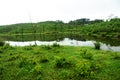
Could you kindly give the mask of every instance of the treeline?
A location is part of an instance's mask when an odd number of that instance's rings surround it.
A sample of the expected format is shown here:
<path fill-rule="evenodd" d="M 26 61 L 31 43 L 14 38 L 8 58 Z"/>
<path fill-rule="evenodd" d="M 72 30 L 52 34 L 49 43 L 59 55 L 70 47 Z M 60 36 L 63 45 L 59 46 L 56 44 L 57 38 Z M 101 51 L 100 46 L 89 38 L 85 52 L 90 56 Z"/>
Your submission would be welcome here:
<path fill-rule="evenodd" d="M 85 33 L 90 36 L 90 35 L 102 37 L 107 37 L 116 38 L 120 38 L 120 18 L 114 18 L 108 21 L 100 21 L 93 23 L 95 24 L 92 23 L 91 25 L 91 23 L 87 25 L 84 27 L 80 28 L 81 32 Z"/>
<path fill-rule="evenodd" d="M 104 21 L 104 20 L 99 19 L 93 20 L 91 20 L 87 18 L 84 18 L 75 20 L 71 21 L 67 22 L 69 23 L 64 23 L 64 22 L 59 20 L 55 21 L 49 21 L 34 23 L 24 23 L 16 24 L 8 25 L 0 26 L 0 34 L 29 34 L 33 33 L 38 34 L 42 34 L 46 33 L 44 34 L 63 33 L 70 33 L 68 32 L 72 33 L 83 34 L 91 36 L 95 36 L 106 37 L 106 36 L 111 37 L 120 37 L 120 18 L 113 18 L 109 20 Z"/>

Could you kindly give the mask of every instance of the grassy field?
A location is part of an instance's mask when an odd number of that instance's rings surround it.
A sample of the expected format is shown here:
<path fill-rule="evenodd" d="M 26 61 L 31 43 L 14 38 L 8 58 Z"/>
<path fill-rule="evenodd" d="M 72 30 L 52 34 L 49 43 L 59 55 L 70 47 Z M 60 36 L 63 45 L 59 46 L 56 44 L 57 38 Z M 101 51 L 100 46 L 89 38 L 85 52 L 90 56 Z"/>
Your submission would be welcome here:
<path fill-rule="evenodd" d="M 50 46 L 44 46 L 46 45 L 40 46 L 34 46 L 16 47 L 12 47 L 7 44 L 8 45 L 0 46 L 0 80 L 119 80 L 120 78 L 119 73 L 120 75 L 120 52 L 114 52 L 108 51 L 96 50 L 95 48 L 87 47 L 81 47 L 65 46 L 61 46 L 57 44 L 54 44 Z"/>

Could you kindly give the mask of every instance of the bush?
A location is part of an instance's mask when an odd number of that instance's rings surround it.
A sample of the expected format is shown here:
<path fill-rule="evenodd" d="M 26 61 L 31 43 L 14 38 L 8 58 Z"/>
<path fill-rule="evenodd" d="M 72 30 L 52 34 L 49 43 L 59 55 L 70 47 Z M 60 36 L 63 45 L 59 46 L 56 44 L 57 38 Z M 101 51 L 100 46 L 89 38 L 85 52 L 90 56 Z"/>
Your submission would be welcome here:
<path fill-rule="evenodd" d="M 43 63 L 45 63 L 49 61 L 47 57 L 44 55 L 43 54 L 40 58 L 40 62 Z"/>
<path fill-rule="evenodd" d="M 75 72 L 77 75 L 77 77 L 87 79 L 88 77 L 89 79 L 89 80 L 93 80 L 94 79 L 90 79 L 91 78 L 96 74 L 96 73 L 101 72 L 103 65 L 103 63 L 98 62 L 94 62 L 93 60 L 93 62 L 83 59 L 81 60 L 79 60 L 75 65 L 75 69 L 74 67 Z"/>
<path fill-rule="evenodd" d="M 119 61 L 120 57 L 120 54 L 119 56 L 116 52 L 114 55 L 114 58 L 112 59 L 118 59 Z"/>
<path fill-rule="evenodd" d="M 94 43 L 95 49 L 100 50 L 100 43 L 98 42 L 96 42 Z"/>
<path fill-rule="evenodd" d="M 0 53 L 4 53 L 3 52 L 0 48 Z"/>
<path fill-rule="evenodd" d="M 93 54 L 89 52 L 89 53 L 82 54 L 82 57 L 86 59 L 92 59 Z"/>
<path fill-rule="evenodd" d="M 0 67 L 0 75 L 2 75 L 3 71 L 4 68 L 1 66 Z"/>
<path fill-rule="evenodd" d="M 89 62 L 86 60 L 80 60 L 77 64 L 76 62 L 75 69 L 75 70 L 80 77 L 86 77 L 90 75 L 91 73 L 91 66 L 90 62 Z"/>
<path fill-rule="evenodd" d="M 0 42 L 0 46 L 4 46 L 5 42 L 1 41 Z"/>
<path fill-rule="evenodd" d="M 56 47 L 60 47 L 60 45 L 56 43 L 55 43 L 51 46 Z"/>
<path fill-rule="evenodd" d="M 71 61 L 69 61 L 62 57 L 57 57 L 55 60 L 55 67 L 58 68 L 70 68 L 72 65 Z"/>
<path fill-rule="evenodd" d="M 41 47 L 47 50 L 53 49 L 52 48 L 52 47 L 48 45 L 44 45 Z"/>
<path fill-rule="evenodd" d="M 26 46 L 25 45 L 24 50 L 33 50 L 33 46 Z"/>
<path fill-rule="evenodd" d="M 91 71 L 95 71 L 93 72 L 97 71 L 100 71 L 102 69 L 103 63 L 102 63 L 98 61 L 99 62 L 92 62 L 91 65 Z M 105 65 L 104 64 L 104 66 L 105 66 Z"/>
<path fill-rule="evenodd" d="M 12 48 L 9 43 L 7 43 L 1 48 L 6 49 L 8 49 Z"/>
<path fill-rule="evenodd" d="M 40 64 L 38 64 L 30 71 L 32 72 L 36 72 L 34 73 L 40 74 L 42 70 L 42 68 Z"/>
<path fill-rule="evenodd" d="M 25 71 L 29 71 L 33 69 L 31 68 L 35 68 L 34 67 L 36 63 L 37 62 L 35 62 L 32 60 L 25 58 L 23 58 L 19 65 L 19 68 L 21 68 L 25 70 Z"/>

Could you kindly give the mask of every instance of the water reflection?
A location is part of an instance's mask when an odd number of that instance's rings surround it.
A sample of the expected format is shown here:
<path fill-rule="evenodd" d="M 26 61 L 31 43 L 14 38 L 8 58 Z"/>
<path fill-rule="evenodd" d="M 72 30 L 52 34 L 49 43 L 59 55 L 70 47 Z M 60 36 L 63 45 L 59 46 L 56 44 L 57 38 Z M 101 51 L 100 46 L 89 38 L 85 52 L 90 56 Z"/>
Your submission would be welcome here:
<path fill-rule="evenodd" d="M 35 44 L 40 45 L 53 45 L 51 44 L 56 43 L 61 45 L 74 46 L 89 46 L 94 47 L 94 42 L 97 42 L 95 41 L 90 40 L 92 41 L 81 41 L 73 39 L 67 38 L 62 39 L 64 40 L 57 41 L 53 40 L 55 41 L 27 41 L 23 42 L 21 41 L 22 42 L 18 41 L 6 41 L 4 42 L 8 43 L 12 46 L 22 46 L 35 45 Z M 104 50 L 118 51 L 120 51 L 120 46 L 114 46 L 106 45 L 105 43 L 101 43 L 101 49 Z"/>
<path fill-rule="evenodd" d="M 96 41 L 101 42 L 106 44 L 110 44 L 112 46 L 120 46 L 120 39 L 116 39 L 106 38 L 99 38 L 87 36 L 83 36 L 76 34 L 38 34 L 34 35 L 30 34 L 24 34 L 23 36 L 19 35 L 7 36 L 0 36 L 0 40 L 1 39 L 4 41 L 15 41 L 16 43 L 16 41 L 20 42 L 24 42 L 25 40 L 25 42 L 30 41 L 31 42 L 36 40 L 40 41 L 44 41 L 42 42 L 47 41 L 63 41 L 66 37 L 72 40 L 74 40 L 74 39 L 78 41 L 87 41 L 85 40 L 90 41 Z"/>

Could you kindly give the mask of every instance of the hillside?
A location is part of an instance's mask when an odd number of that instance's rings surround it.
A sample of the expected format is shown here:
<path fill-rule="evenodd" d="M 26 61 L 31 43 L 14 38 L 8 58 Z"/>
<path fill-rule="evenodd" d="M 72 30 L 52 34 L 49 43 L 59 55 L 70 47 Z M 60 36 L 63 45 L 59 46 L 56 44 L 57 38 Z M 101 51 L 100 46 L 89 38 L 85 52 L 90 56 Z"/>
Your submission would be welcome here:
<path fill-rule="evenodd" d="M 80 34 L 91 36 L 98 37 L 105 37 L 116 38 L 120 38 L 120 18 L 114 18 L 108 21 L 99 20 L 89 21 L 88 19 L 84 18 L 83 19 L 79 19 L 72 21 L 68 22 L 70 23 L 65 23 L 61 21 L 48 21 L 44 22 L 32 23 L 24 23 L 14 24 L 10 25 L 0 26 L 0 34 L 3 35 L 1 34 L 6 35 L 4 34 L 8 35 L 11 34 L 9 35 L 13 35 L 30 34 L 45 34 L 64 33 L 64 34 L 67 33 Z"/>

